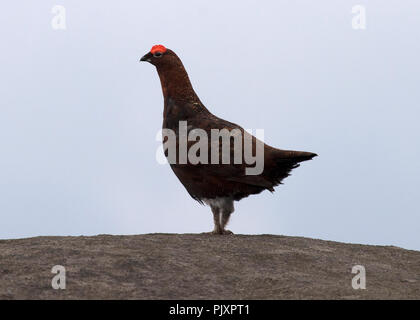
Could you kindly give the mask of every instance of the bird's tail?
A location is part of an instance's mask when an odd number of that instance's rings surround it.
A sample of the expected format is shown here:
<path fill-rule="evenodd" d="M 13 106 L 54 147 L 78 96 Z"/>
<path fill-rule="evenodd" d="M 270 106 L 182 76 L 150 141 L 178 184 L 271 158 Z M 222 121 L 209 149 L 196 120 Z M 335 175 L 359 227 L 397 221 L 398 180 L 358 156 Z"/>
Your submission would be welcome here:
<path fill-rule="evenodd" d="M 277 151 L 275 156 L 276 160 L 280 162 L 285 161 L 291 161 L 297 163 L 304 161 L 310 160 L 315 157 L 318 156 L 316 153 L 300 151 L 280 150 L 278 149 L 275 151 Z"/>
<path fill-rule="evenodd" d="M 265 167 L 265 175 L 270 181 L 274 186 L 281 184 L 283 179 L 289 176 L 291 171 L 296 168 L 300 166 L 300 162 L 306 161 L 311 159 L 317 156 L 317 154 L 309 152 L 297 151 L 286 150 L 274 149 L 270 156 L 271 160 L 271 165 Z M 273 188 L 267 188 L 268 190 L 273 191 Z"/>

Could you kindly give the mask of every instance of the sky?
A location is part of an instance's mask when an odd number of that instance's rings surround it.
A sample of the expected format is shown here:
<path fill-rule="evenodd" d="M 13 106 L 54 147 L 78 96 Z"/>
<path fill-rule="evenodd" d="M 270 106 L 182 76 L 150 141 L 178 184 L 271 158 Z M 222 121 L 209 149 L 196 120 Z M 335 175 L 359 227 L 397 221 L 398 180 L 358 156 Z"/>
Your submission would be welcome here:
<path fill-rule="evenodd" d="M 159 164 L 155 157 L 160 144 L 156 138 L 162 123 L 163 99 L 159 80 L 154 66 L 138 61 L 154 44 L 162 44 L 175 51 L 184 63 L 196 92 L 206 107 L 216 115 L 250 129 L 264 129 L 265 142 L 278 148 L 316 152 L 320 157 L 304 163 L 272 194 L 268 191 L 236 202 L 229 229 L 238 234 L 273 234 L 377 245 L 392 245 L 420 251 L 420 211 L 419 207 L 420 159 L 420 101 L 420 5 L 418 1 L 373 0 L 355 1 L 311 0 L 288 1 L 101 1 L 97 0 L 25 1 L 4 1 L 0 6 L 1 67 L 0 80 L 0 239 L 53 235 L 138 234 L 147 233 L 197 233 L 213 229 L 211 210 L 191 199 L 168 165 Z M 366 29 L 353 29 L 354 5 L 363 5 L 366 11 Z M 53 29 L 52 21 L 56 15 L 51 11 L 56 4 L 65 7 L 65 29 Z"/>

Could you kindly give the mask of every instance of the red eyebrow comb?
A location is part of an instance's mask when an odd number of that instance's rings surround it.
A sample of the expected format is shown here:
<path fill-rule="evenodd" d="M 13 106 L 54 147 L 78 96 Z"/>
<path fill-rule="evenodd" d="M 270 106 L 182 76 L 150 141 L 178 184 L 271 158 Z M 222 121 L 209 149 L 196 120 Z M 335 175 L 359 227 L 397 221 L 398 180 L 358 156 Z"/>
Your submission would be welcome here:
<path fill-rule="evenodd" d="M 155 52 L 159 52 L 163 53 L 167 50 L 165 46 L 161 45 L 155 45 L 151 48 L 150 52 L 153 54 L 157 53 Z"/>

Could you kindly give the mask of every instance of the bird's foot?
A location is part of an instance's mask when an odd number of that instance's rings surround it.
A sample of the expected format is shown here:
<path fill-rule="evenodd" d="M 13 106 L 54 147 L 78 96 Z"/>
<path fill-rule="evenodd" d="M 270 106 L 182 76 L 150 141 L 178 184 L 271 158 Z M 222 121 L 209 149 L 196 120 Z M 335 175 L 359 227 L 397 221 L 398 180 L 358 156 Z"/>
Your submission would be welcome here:
<path fill-rule="evenodd" d="M 202 234 L 215 235 L 233 235 L 233 232 L 229 230 L 214 230 L 210 232 L 205 232 Z"/>
<path fill-rule="evenodd" d="M 224 235 L 233 235 L 234 233 L 232 231 L 228 230 L 223 230 L 222 233 Z"/>
<path fill-rule="evenodd" d="M 222 234 L 218 231 L 215 230 L 208 232 L 203 232 L 200 234 L 209 235 L 217 235 Z"/>

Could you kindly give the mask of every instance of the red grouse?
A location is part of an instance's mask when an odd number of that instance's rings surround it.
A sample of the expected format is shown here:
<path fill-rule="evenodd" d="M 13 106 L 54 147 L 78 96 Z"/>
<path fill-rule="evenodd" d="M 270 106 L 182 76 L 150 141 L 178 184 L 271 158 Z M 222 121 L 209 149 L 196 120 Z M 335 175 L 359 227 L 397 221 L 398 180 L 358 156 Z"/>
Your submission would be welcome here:
<path fill-rule="evenodd" d="M 213 115 L 203 104 L 193 89 L 186 71 L 179 57 L 171 50 L 161 45 L 156 45 L 145 55 L 140 59 L 150 63 L 156 67 L 161 83 L 164 98 L 163 127 L 164 132 L 173 132 L 174 140 L 170 141 L 171 135 L 164 133 L 164 144 L 165 154 L 175 174 L 192 197 L 199 202 L 208 204 L 211 208 L 214 218 L 214 227 L 213 234 L 232 234 L 225 228 L 234 209 L 234 200 L 238 201 L 252 194 L 257 194 L 265 190 L 274 191 L 274 187 L 280 184 L 282 180 L 288 176 L 291 170 L 298 167 L 300 162 L 312 159 L 317 154 L 308 152 L 281 150 L 272 147 L 252 136 L 239 126 Z M 250 171 L 252 167 L 247 159 L 255 159 L 254 173 Z M 257 168 L 258 156 L 263 164 Z M 229 138 L 225 139 L 226 133 Z M 214 140 L 215 131 L 217 134 Z M 201 141 L 197 141 L 198 136 Z"/>

